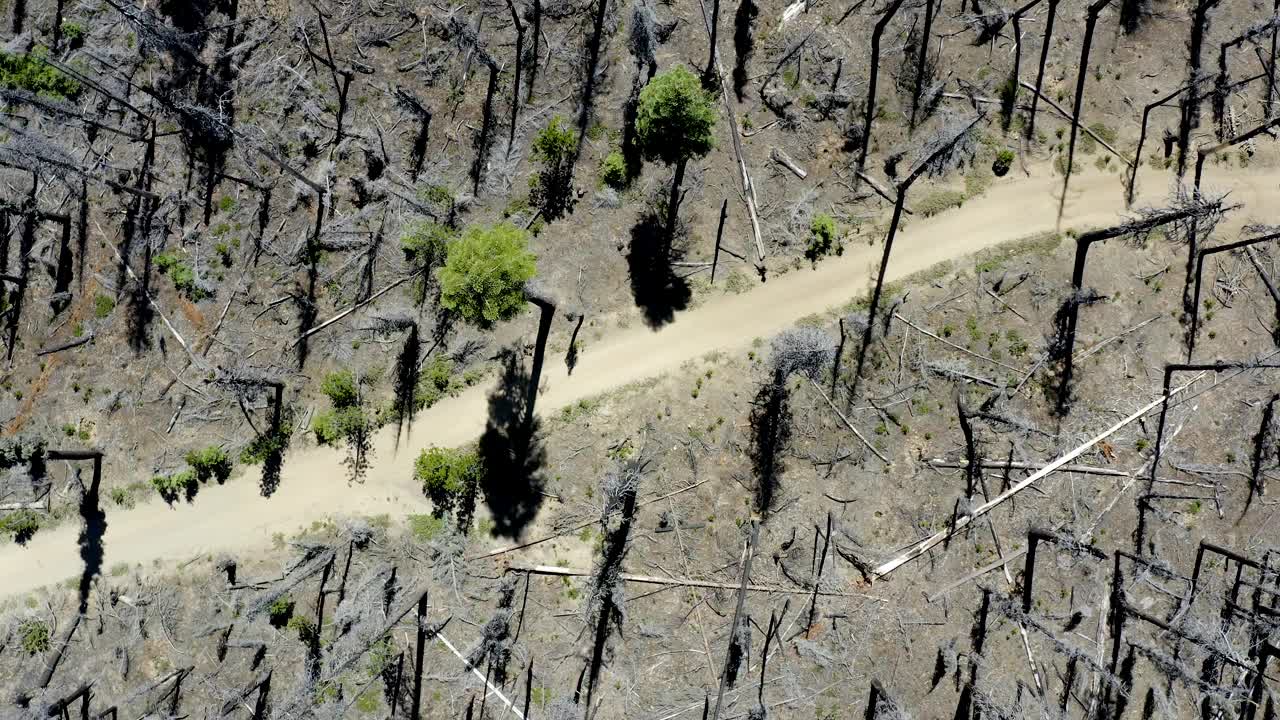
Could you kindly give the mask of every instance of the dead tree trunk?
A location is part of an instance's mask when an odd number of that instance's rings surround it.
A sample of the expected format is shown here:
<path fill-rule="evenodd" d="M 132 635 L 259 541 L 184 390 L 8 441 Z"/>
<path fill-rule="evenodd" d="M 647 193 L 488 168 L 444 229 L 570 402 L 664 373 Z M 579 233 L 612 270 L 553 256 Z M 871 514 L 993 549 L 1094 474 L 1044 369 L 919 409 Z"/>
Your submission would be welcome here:
<path fill-rule="evenodd" d="M 1041 93 L 1048 55 L 1051 45 L 1054 23 L 1057 7 L 1060 0 L 1048 0 L 1048 10 L 1045 22 L 1045 26 L 1034 91 L 1028 112 L 1028 119 L 1026 125 L 1026 138 L 1028 142 L 1032 141 L 1036 138 L 1034 134 L 1037 104 Z"/>
<path fill-rule="evenodd" d="M 1276 305 L 1276 320 L 1280 328 L 1280 292 L 1263 270 L 1250 249 L 1252 245 L 1273 241 L 1280 239 L 1280 231 L 1249 239 L 1203 249 L 1197 252 L 1194 273 L 1193 290 L 1189 306 L 1190 314 L 1186 338 L 1187 350 L 1187 363 L 1192 360 L 1198 335 L 1203 279 L 1203 269 L 1205 260 L 1209 255 L 1243 250 L 1261 276 Z"/>
<path fill-rule="evenodd" d="M 859 177 L 865 168 L 865 164 L 871 141 L 871 131 L 872 121 L 876 113 L 877 82 L 880 59 L 880 42 L 886 28 L 902 5 L 903 0 L 890 0 L 889 4 L 875 25 L 872 34 L 870 67 L 862 133 L 862 142 L 855 167 L 854 182 L 855 191 L 860 183 Z"/>
<path fill-rule="evenodd" d="M 971 412 L 964 399 L 959 387 L 957 387 L 954 394 L 960 426 L 965 441 L 966 451 L 966 493 L 965 498 L 973 498 L 981 472 L 981 465 L 976 442 L 972 426 L 970 422 Z"/>
<path fill-rule="evenodd" d="M 530 61 L 529 76 L 526 86 L 526 103 L 531 102 L 533 97 L 534 87 L 537 75 L 541 35 L 541 17 L 542 11 L 541 0 L 532 0 L 532 9 L 531 28 L 532 40 L 530 52 Z"/>
<path fill-rule="evenodd" d="M 427 631 L 426 622 L 428 599 L 428 593 L 425 589 L 418 602 L 416 618 L 416 637 L 413 688 L 411 710 L 409 716 L 410 720 L 421 720 L 421 697 L 423 674 L 423 665 L 425 646 L 427 639 Z"/>
<path fill-rule="evenodd" d="M 854 374 L 850 382 L 848 403 L 852 403 L 857 394 L 857 390 L 877 323 L 877 315 L 882 296 L 888 263 L 905 204 L 906 196 L 911 186 L 940 156 L 949 151 L 982 119 L 982 115 L 977 115 L 963 126 L 954 131 L 952 136 L 936 144 L 932 153 L 918 162 L 905 179 L 896 186 L 894 209 L 886 237 L 884 248 L 868 310 L 868 315 L 860 345 Z"/>
<path fill-rule="evenodd" d="M 418 130 L 411 149 L 410 162 L 410 176 L 412 180 L 416 181 L 423 164 L 429 135 L 432 113 L 414 96 L 402 88 L 398 86 L 395 91 L 395 95 L 400 104 L 411 112 L 418 120 Z"/>
<path fill-rule="evenodd" d="M 1083 107 L 1085 83 L 1089 72 L 1088 63 L 1095 27 L 1099 14 L 1112 0 L 1097 0 L 1088 6 L 1077 79 L 1068 148 L 1067 163 L 1059 205 L 1057 221 L 1059 225 L 1063 216 L 1069 183 L 1073 170 L 1074 155 L 1079 127 L 1079 120 Z"/>
<path fill-rule="evenodd" d="M 1280 405 L 1280 392 L 1273 395 L 1264 407 L 1258 432 L 1255 436 L 1253 454 L 1251 460 L 1251 491 L 1259 496 L 1265 496 L 1266 486 L 1266 478 L 1263 471 L 1270 457 L 1280 461 L 1280 427 L 1280 420 L 1277 416 L 1277 405 Z"/>
<path fill-rule="evenodd" d="M 506 0 L 516 32 L 514 68 L 510 123 L 507 154 L 510 155 L 513 146 L 520 104 L 520 87 L 523 59 L 524 33 L 525 29 L 514 4 L 513 0 Z"/>
<path fill-rule="evenodd" d="M 1189 45 L 1188 72 L 1188 91 L 1182 98 L 1177 144 L 1178 156 L 1176 163 L 1177 175 L 1179 179 L 1184 178 L 1188 157 L 1191 131 L 1199 126 L 1200 114 L 1200 96 L 1198 85 L 1201 70 L 1203 42 L 1208 23 L 1208 11 L 1216 6 L 1220 0 L 1197 0 L 1192 13 L 1191 32 Z"/>
<path fill-rule="evenodd" d="M 743 555 L 741 581 L 737 594 L 734 615 L 730 625 L 731 630 L 730 637 L 731 643 L 745 608 L 747 587 L 750 582 L 750 572 L 755 546 L 759 536 L 759 519 L 751 518 L 751 531 Z M 724 669 L 721 675 L 716 704 L 711 716 L 711 720 L 719 720 L 729 674 L 730 659 L 731 653 L 726 652 Z"/>
<path fill-rule="evenodd" d="M 1002 129 L 1007 131 L 1011 123 L 1020 84 L 1020 72 L 1022 48 L 1021 17 L 1037 5 L 1042 0 L 1033 0 L 1012 13 L 1011 20 L 1014 30 L 1014 61 L 1009 78 L 1002 89 L 1000 97 L 1001 119 Z"/>

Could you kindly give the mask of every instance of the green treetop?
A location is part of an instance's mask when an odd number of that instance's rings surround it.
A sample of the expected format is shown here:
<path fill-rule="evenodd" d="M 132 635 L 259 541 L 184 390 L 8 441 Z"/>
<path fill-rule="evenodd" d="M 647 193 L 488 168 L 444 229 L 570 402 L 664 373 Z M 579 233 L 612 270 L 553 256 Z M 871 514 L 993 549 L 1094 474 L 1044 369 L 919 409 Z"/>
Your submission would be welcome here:
<path fill-rule="evenodd" d="M 705 156 L 714 146 L 712 134 L 716 123 L 716 115 L 712 98 L 703 88 L 699 79 L 681 65 L 654 77 L 641 92 L 636 122 L 637 135 L 646 158 L 674 165 L 689 158 Z"/>
<path fill-rule="evenodd" d="M 536 274 L 536 257 L 528 248 L 528 232 L 507 223 L 490 226 L 472 226 L 457 240 L 449 244 L 446 261 L 439 273 L 441 292 L 440 306 L 458 312 L 463 319 L 482 328 L 488 328 L 498 322 L 512 318 L 520 312 L 525 302 L 524 285 Z"/>

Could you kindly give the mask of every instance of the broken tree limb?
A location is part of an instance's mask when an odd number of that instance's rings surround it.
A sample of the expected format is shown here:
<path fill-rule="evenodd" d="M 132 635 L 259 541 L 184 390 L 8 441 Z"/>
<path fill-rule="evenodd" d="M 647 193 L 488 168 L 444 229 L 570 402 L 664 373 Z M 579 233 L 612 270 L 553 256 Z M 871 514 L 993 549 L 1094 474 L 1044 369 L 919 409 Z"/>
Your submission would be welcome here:
<path fill-rule="evenodd" d="M 868 183 L 882 198 L 892 203 L 897 202 L 893 193 L 881 183 L 864 171 L 858 170 L 856 173 L 857 177 Z M 914 215 L 913 210 L 904 204 L 903 211 L 909 215 Z"/>
<path fill-rule="evenodd" d="M 730 583 L 707 581 L 685 578 L 674 578 L 623 573 L 618 576 L 625 581 L 645 584 L 736 590 L 743 586 L 738 583 Z M 507 568 L 508 571 L 539 575 L 566 577 L 589 577 L 594 573 L 589 569 L 579 569 L 542 565 L 524 566 L 512 565 Z M 747 584 L 746 590 L 752 592 L 767 592 L 800 595 L 811 595 L 813 591 L 809 589 Z M 887 600 L 866 594 L 831 591 L 818 591 L 819 597 L 854 597 L 886 602 Z"/>
<path fill-rule="evenodd" d="M 755 194 L 755 189 L 744 157 L 735 107 L 729 93 L 721 93 L 724 103 L 724 108 L 728 123 L 733 147 L 739 171 L 739 177 L 743 198 L 747 207 L 757 254 L 757 266 L 763 272 L 765 256 Z M 719 57 L 718 48 L 713 47 L 712 52 L 716 71 L 721 87 L 731 87 Z M 704 11 L 704 23 L 709 39 L 712 32 L 709 18 Z"/>
<path fill-rule="evenodd" d="M 840 419 L 858 438 L 865 446 L 883 462 L 887 465 L 892 465 L 891 461 L 872 445 L 841 412 L 821 387 L 810 378 L 810 382 Z"/>
<path fill-rule="evenodd" d="M 1067 452 L 1051 463 L 987 502 L 974 509 L 970 515 L 958 518 L 951 526 L 915 544 L 906 552 L 881 564 L 873 571 L 877 577 L 883 577 L 902 565 L 922 555 L 968 526 L 975 520 L 1041 479 L 1066 465 L 1096 445 L 1160 405 L 1165 404 L 1175 396 L 1190 387 L 1192 383 L 1187 383 L 1154 400 L 1082 444 Z"/>
<path fill-rule="evenodd" d="M 95 337 L 95 333 L 91 330 L 84 336 L 76 339 L 56 346 L 41 350 L 36 353 L 37 356 L 43 356 L 74 348 L 92 341 Z"/>
<path fill-rule="evenodd" d="M 1101 341 L 1093 346 L 1076 354 L 1075 359 L 1077 360 L 1085 358 L 1101 349 L 1107 345 L 1136 331 L 1156 320 L 1159 316 L 1156 316 L 1125 330 L 1118 334 Z"/>
<path fill-rule="evenodd" d="M 440 640 L 474 675 L 482 681 L 488 692 L 493 694 L 506 706 L 508 711 L 520 718 L 526 717 L 520 710 L 515 707 L 514 703 L 503 694 L 500 688 L 496 687 L 489 681 L 488 677 L 468 661 L 442 633 L 437 633 L 436 638 Z"/>
<path fill-rule="evenodd" d="M 770 154 L 771 159 L 778 163 L 787 169 L 800 179 L 805 179 L 808 173 L 801 167 L 789 156 L 784 151 L 779 148 L 772 148 Z"/>
<path fill-rule="evenodd" d="M 323 330 L 327 327 L 341 320 L 352 313 L 368 305 L 384 294 L 419 275 L 422 271 L 417 271 L 395 281 L 366 299 L 351 306 L 313 328 L 305 332 L 290 345 L 290 350 L 305 339 Z"/>
<path fill-rule="evenodd" d="M 991 358 L 971 351 L 963 347 L 949 341 L 915 324 L 908 320 L 900 314 L 895 312 L 894 316 L 912 328 L 963 353 L 1015 372 L 1022 372 L 1022 370 Z"/>
<path fill-rule="evenodd" d="M 1091 466 L 1071 464 L 1059 467 L 1060 472 L 1072 472 L 1119 477 L 1132 477 L 1131 473 L 1119 470 Z M 1044 467 L 1044 463 L 1010 462 L 988 462 L 981 462 L 981 468 L 999 470 L 1011 469 L 1016 470 L 1038 470 Z M 966 467 L 966 463 L 951 461 L 936 458 L 928 461 L 928 464 L 934 467 L 958 469 Z"/>
<path fill-rule="evenodd" d="M 1026 554 L 1026 548 L 1022 548 L 995 561 L 977 569 L 963 577 L 950 583 L 926 598 L 928 602 L 933 603 L 953 590 L 989 572 L 1003 567 Z"/>

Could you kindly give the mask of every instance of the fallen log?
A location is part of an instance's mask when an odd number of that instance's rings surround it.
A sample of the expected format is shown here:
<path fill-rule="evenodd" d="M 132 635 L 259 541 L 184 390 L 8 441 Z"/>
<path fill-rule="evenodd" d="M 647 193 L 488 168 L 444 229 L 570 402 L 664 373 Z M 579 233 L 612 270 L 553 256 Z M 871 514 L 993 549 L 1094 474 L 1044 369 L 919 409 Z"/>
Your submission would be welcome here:
<path fill-rule="evenodd" d="M 807 171 L 801 167 L 781 149 L 777 148 L 772 148 L 770 154 L 771 159 L 783 166 L 799 178 L 803 180 L 807 177 Z"/>

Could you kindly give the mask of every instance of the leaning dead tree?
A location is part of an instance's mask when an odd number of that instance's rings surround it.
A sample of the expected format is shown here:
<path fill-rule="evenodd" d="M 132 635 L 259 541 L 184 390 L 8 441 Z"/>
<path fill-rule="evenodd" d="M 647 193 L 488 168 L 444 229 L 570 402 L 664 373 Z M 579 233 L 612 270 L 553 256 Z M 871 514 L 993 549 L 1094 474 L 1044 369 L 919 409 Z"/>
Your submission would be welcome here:
<path fill-rule="evenodd" d="M 1042 38 L 1040 55 L 1034 89 L 1028 109 L 1025 137 L 1029 142 L 1035 139 L 1034 133 L 1037 105 L 1041 94 L 1048 56 L 1052 44 L 1053 28 L 1058 4 L 1062 0 L 1047 0 L 1047 11 L 1045 19 L 1045 28 Z"/>
<path fill-rule="evenodd" d="M 878 79 L 881 40 L 886 29 L 902 5 L 903 0 L 891 0 L 875 24 L 871 36 L 871 51 L 867 93 L 864 103 L 864 115 L 860 141 L 861 143 L 854 169 L 854 184 L 855 190 L 860 183 L 860 177 L 865 169 L 866 159 L 870 148 L 872 121 L 876 113 Z M 926 36 L 925 40 L 926 48 L 928 40 Z"/>
<path fill-rule="evenodd" d="M 1081 56 L 1077 69 L 1077 77 L 1068 144 L 1067 161 L 1059 204 L 1057 221 L 1060 226 L 1064 211 L 1070 179 L 1073 171 L 1074 157 L 1081 113 L 1083 106 L 1086 80 L 1089 74 L 1089 60 L 1095 28 L 1100 12 L 1110 4 L 1111 0 L 1096 0 L 1088 5 L 1086 13 L 1084 35 L 1081 47 Z"/>
<path fill-rule="evenodd" d="M 1225 210 L 1223 196 L 1208 198 L 1195 194 L 1188 196 L 1179 194 L 1168 207 L 1143 209 L 1126 221 L 1110 227 L 1077 235 L 1070 294 L 1055 315 L 1055 328 L 1050 345 L 1050 356 L 1058 382 L 1054 412 L 1063 417 L 1070 412 L 1074 372 L 1075 341 L 1080 307 L 1100 300 L 1101 296 L 1095 291 L 1084 287 L 1084 277 L 1088 253 L 1094 244 L 1116 238 L 1126 238 L 1135 245 L 1142 246 L 1156 229 L 1173 224 L 1175 228 L 1188 227 L 1197 220 L 1207 226 L 1215 224 Z"/>
<path fill-rule="evenodd" d="M 1268 226 L 1249 226 L 1243 229 L 1248 234 L 1261 232 L 1262 234 L 1251 238 L 1201 249 L 1196 254 L 1193 288 L 1189 307 L 1191 311 L 1187 326 L 1186 336 L 1187 354 L 1186 359 L 1188 363 L 1193 359 L 1199 326 L 1204 262 L 1207 257 L 1221 253 L 1234 252 L 1246 255 L 1251 260 L 1271 295 L 1275 311 L 1276 324 L 1273 330 L 1273 340 L 1280 346 L 1280 291 L 1258 263 L 1251 249 L 1255 245 L 1280 240 L 1280 228 Z"/>
<path fill-rule="evenodd" d="M 1204 38 L 1209 22 L 1209 12 L 1220 4 L 1221 0 L 1196 0 L 1191 15 L 1188 65 L 1187 63 L 1188 80 L 1186 84 L 1188 91 L 1182 95 L 1180 102 L 1180 117 L 1178 126 L 1177 141 L 1178 154 L 1176 162 L 1176 171 L 1179 178 L 1184 177 L 1189 154 L 1191 131 L 1199 126 L 1201 95 L 1199 88 L 1201 73 Z"/>
<path fill-rule="evenodd" d="M 877 325 L 879 307 L 882 299 L 887 268 L 905 205 L 906 198 L 912 184 L 924 174 L 939 175 L 968 161 L 973 151 L 970 132 L 984 118 L 981 113 L 967 120 L 952 120 L 932 138 L 923 142 L 917 160 L 903 179 L 894 183 L 895 202 L 874 287 L 871 293 L 866 324 L 863 330 L 854 373 L 849 382 L 849 404 L 856 397 L 859 384 Z"/>

